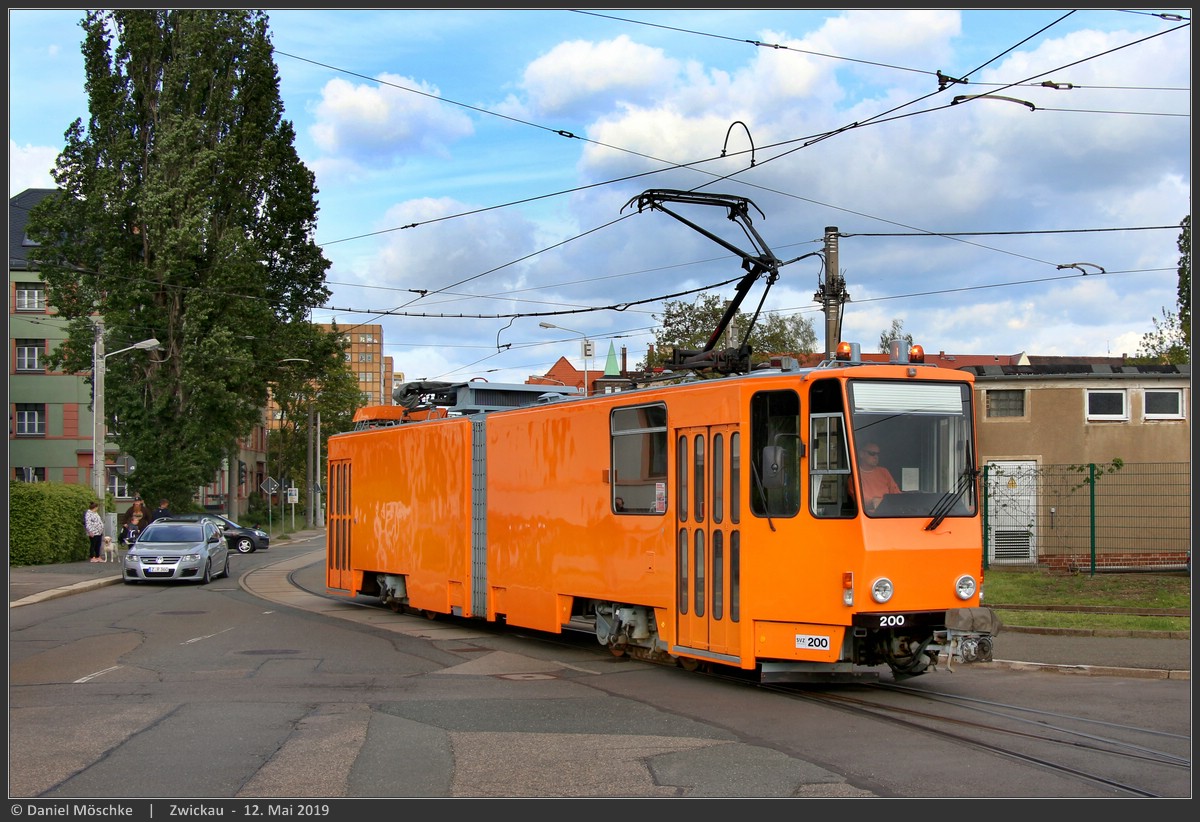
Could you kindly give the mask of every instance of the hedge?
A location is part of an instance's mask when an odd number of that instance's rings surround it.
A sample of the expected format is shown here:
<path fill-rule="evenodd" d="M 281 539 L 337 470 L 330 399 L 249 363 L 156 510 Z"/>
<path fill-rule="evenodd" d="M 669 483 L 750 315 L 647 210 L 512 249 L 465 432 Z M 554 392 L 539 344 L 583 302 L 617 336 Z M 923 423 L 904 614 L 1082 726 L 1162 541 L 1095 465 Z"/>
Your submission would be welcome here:
<path fill-rule="evenodd" d="M 10 566 L 23 566 L 82 561 L 87 559 L 89 545 L 84 526 L 84 515 L 90 503 L 96 499 L 92 490 L 82 485 L 53 482 L 29 483 L 10 481 L 9 546 Z"/>

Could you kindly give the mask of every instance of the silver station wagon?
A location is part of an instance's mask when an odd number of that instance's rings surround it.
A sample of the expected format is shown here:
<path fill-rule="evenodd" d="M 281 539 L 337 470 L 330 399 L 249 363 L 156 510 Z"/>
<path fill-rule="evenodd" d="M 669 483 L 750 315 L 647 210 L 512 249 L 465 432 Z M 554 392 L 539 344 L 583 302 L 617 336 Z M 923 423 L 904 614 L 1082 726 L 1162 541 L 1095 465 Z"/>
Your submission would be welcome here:
<path fill-rule="evenodd" d="M 123 579 L 126 584 L 155 580 L 188 581 L 206 584 L 216 577 L 227 577 L 229 573 L 230 552 L 222 532 L 213 521 L 207 519 L 186 521 L 165 518 L 152 521 L 141 533 L 124 557 Z"/>

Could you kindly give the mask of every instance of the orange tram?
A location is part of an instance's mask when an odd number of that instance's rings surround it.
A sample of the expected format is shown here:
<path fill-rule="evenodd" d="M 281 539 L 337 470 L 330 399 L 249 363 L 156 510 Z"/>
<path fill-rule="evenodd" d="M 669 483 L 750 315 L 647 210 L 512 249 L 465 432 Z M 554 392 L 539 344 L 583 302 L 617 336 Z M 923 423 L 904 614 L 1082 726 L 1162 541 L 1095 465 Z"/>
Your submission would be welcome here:
<path fill-rule="evenodd" d="M 803 370 L 789 357 L 745 374 L 648 386 L 585 398 L 546 386 L 463 383 L 406 383 L 395 392 L 417 420 L 341 433 L 328 441 L 327 590 L 338 595 L 377 597 L 393 609 L 482 619 L 545 632 L 587 630 L 613 652 L 683 666 L 720 665 L 752 672 L 763 682 L 855 681 L 877 677 L 885 664 L 897 679 L 920 674 L 946 663 L 990 660 L 999 622 L 981 603 L 982 548 L 971 375 L 924 364 L 919 345 L 885 363 L 863 363 L 857 345 L 841 344 L 836 358 Z M 894 482 L 880 490 L 875 461 L 887 469 Z"/>

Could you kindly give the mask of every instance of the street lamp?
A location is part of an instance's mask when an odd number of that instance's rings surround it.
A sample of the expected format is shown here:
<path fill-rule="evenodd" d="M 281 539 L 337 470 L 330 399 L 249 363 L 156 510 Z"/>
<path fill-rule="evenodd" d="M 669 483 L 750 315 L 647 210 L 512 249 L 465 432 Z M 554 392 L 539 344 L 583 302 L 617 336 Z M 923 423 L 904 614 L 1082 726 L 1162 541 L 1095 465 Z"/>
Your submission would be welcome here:
<path fill-rule="evenodd" d="M 93 379 L 94 389 L 93 412 L 93 440 L 92 449 L 94 490 L 100 503 L 100 509 L 103 513 L 106 494 L 106 460 L 104 454 L 106 435 L 104 395 L 105 367 L 106 358 L 133 350 L 156 350 L 162 347 L 160 343 L 155 337 L 109 353 L 104 353 L 103 323 L 97 323 L 95 333 L 93 352 Z"/>
<path fill-rule="evenodd" d="M 588 339 L 587 335 L 582 332 L 546 322 L 539 322 L 540 327 L 550 329 L 557 329 L 580 335 L 582 339 L 581 344 L 581 350 L 584 360 L 584 383 L 583 388 L 585 397 L 590 394 L 589 377 L 589 368 L 590 358 L 593 352 L 593 345 L 592 341 Z"/>

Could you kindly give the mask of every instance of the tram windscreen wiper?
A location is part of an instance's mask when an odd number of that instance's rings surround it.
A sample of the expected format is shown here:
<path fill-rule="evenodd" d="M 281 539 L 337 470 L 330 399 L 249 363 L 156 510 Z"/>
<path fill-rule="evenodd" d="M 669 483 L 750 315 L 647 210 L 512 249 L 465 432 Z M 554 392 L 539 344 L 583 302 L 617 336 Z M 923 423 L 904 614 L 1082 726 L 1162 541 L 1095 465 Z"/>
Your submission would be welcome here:
<path fill-rule="evenodd" d="M 925 526 L 924 530 L 934 530 L 940 525 L 966 491 L 975 481 L 980 473 L 970 465 L 960 476 L 955 488 L 946 492 L 930 512 L 932 517 L 931 521 Z"/>

